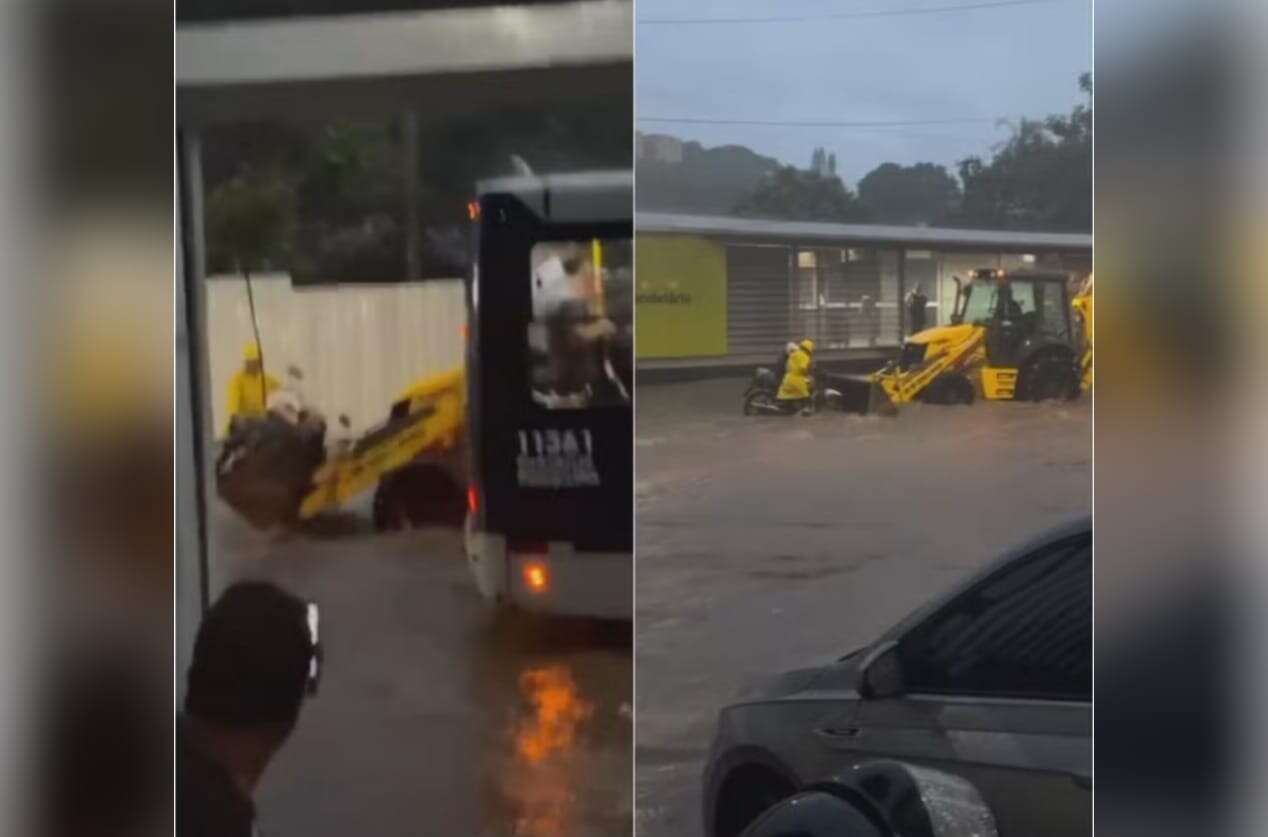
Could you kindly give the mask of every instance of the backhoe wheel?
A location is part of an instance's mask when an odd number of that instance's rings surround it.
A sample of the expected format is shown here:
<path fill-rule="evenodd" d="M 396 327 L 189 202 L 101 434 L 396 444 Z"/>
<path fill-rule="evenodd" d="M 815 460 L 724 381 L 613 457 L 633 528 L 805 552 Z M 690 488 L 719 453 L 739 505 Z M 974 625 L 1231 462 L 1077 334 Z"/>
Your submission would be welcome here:
<path fill-rule="evenodd" d="M 1069 400 L 1077 396 L 1079 391 L 1079 379 L 1077 369 L 1072 359 L 1061 352 L 1049 352 L 1041 355 L 1028 362 L 1019 374 L 1016 395 L 1017 400 L 1036 402 L 1055 400 Z"/>
<path fill-rule="evenodd" d="M 944 373 L 931 382 L 921 395 L 921 399 L 927 403 L 946 405 L 968 405 L 974 402 L 976 395 L 975 389 L 972 383 L 965 375 L 957 373 Z"/>
<path fill-rule="evenodd" d="M 430 525 L 461 527 L 465 516 L 465 508 L 462 492 L 452 477 L 443 469 L 434 465 L 416 465 L 403 468 L 386 475 L 380 481 L 373 501 L 373 522 L 377 531 L 393 531 Z"/>

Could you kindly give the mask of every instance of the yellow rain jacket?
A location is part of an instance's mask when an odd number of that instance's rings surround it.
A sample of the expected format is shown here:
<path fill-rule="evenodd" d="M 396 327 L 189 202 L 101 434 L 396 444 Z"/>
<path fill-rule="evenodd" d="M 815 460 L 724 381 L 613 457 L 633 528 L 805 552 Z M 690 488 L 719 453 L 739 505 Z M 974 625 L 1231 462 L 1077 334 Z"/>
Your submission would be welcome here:
<path fill-rule="evenodd" d="M 259 369 L 261 354 L 258 344 L 254 342 L 247 342 L 243 348 L 244 365 L 230 379 L 227 392 L 227 421 L 231 427 L 234 417 L 255 417 L 264 415 L 267 408 L 267 399 L 269 394 L 281 388 L 280 382 Z M 245 368 L 247 363 L 253 363 L 258 371 L 249 371 Z"/>
<path fill-rule="evenodd" d="M 809 352 L 804 348 L 799 346 L 789 357 L 786 367 L 786 371 L 777 394 L 778 400 L 790 400 L 805 399 L 810 397 L 810 379 L 811 357 Z"/>
<path fill-rule="evenodd" d="M 270 375 L 257 372 L 253 373 L 241 369 L 230 378 L 227 394 L 227 413 L 230 420 L 235 417 L 252 417 L 264 415 L 267 406 L 266 399 L 268 394 L 280 389 L 281 385 L 277 379 Z"/>

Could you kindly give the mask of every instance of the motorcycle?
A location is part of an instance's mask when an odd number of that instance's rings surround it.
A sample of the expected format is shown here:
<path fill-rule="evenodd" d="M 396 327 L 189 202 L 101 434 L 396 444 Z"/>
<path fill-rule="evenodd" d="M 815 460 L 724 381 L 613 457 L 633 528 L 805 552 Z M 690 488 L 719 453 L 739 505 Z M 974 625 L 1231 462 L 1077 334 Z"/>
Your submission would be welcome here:
<path fill-rule="evenodd" d="M 782 401 L 777 398 L 780 382 L 778 376 L 769 367 L 757 367 L 744 393 L 743 400 L 743 412 L 745 416 L 760 415 L 792 415 L 801 411 L 800 402 L 786 400 Z M 841 403 L 841 394 L 837 390 L 823 385 L 817 372 L 813 375 L 811 406 L 812 412 L 827 407 L 839 408 Z"/>

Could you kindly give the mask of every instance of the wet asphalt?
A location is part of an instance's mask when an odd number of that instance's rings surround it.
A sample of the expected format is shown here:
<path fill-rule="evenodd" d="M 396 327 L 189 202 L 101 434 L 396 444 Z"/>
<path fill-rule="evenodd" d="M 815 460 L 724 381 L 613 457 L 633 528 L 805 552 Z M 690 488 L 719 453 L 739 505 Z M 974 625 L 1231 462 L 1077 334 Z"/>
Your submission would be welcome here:
<path fill-rule="evenodd" d="M 216 509 L 212 564 L 213 584 L 219 588 L 232 579 L 268 578 L 320 604 L 325 662 L 318 694 L 307 702 L 296 730 L 265 776 L 257 799 L 262 835 L 359 835 L 393 837 L 435 834 L 544 837 L 629 835 L 632 812 L 632 680 L 629 624 L 498 618 L 480 600 L 462 558 L 460 534 L 441 529 L 376 536 L 354 515 L 318 534 L 259 533 L 222 506 Z"/>
<path fill-rule="evenodd" d="M 636 820 L 640 837 L 695 837 L 701 833 L 701 774 L 717 711 L 749 683 L 783 670 L 830 661 L 864 644 L 912 610 L 1006 548 L 1043 528 L 1091 512 L 1091 402 L 1048 404 L 978 403 L 969 407 L 909 406 L 893 419 L 828 413 L 812 416 L 746 418 L 739 414 L 743 379 L 639 386 L 636 431 L 636 654 L 637 676 Z"/>
<path fill-rule="evenodd" d="M 319 694 L 307 703 L 296 731 L 266 775 L 257 799 L 263 835 L 626 835 L 633 815 L 640 835 L 673 837 L 700 834 L 700 776 L 716 712 L 750 682 L 785 669 L 828 661 L 866 642 L 913 608 L 1018 539 L 1091 509 L 1091 410 L 1088 401 L 1057 405 L 989 404 L 950 408 L 913 405 L 895 419 L 839 415 L 752 419 L 738 415 L 742 379 L 639 385 L 637 413 L 637 751 L 631 714 L 634 683 L 628 625 L 497 618 L 479 598 L 462 562 L 459 533 L 442 530 L 373 535 L 357 512 L 314 533 L 256 533 L 224 506 L 214 509 L 212 574 L 217 588 L 237 578 L 269 578 L 320 604 L 326 659 Z"/>

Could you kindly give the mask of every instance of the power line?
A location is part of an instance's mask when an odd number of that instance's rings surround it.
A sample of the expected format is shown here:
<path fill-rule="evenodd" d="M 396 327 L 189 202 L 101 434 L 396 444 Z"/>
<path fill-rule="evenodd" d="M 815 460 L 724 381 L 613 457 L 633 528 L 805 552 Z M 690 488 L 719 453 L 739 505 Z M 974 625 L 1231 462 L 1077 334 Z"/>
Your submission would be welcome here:
<path fill-rule="evenodd" d="M 924 15 L 950 12 L 1001 8 L 1063 2 L 1068 0 L 993 0 L 989 2 L 923 8 L 837 13 L 817 15 L 778 16 L 739 18 L 661 18 L 639 19 L 635 21 L 640 25 L 676 25 L 791 23 Z"/>
<path fill-rule="evenodd" d="M 969 117 L 929 120 L 874 121 L 801 120 L 773 120 L 640 116 L 636 116 L 637 121 L 663 123 L 720 125 L 830 128 L 875 128 L 997 123 L 1000 119 L 988 117 Z"/>

